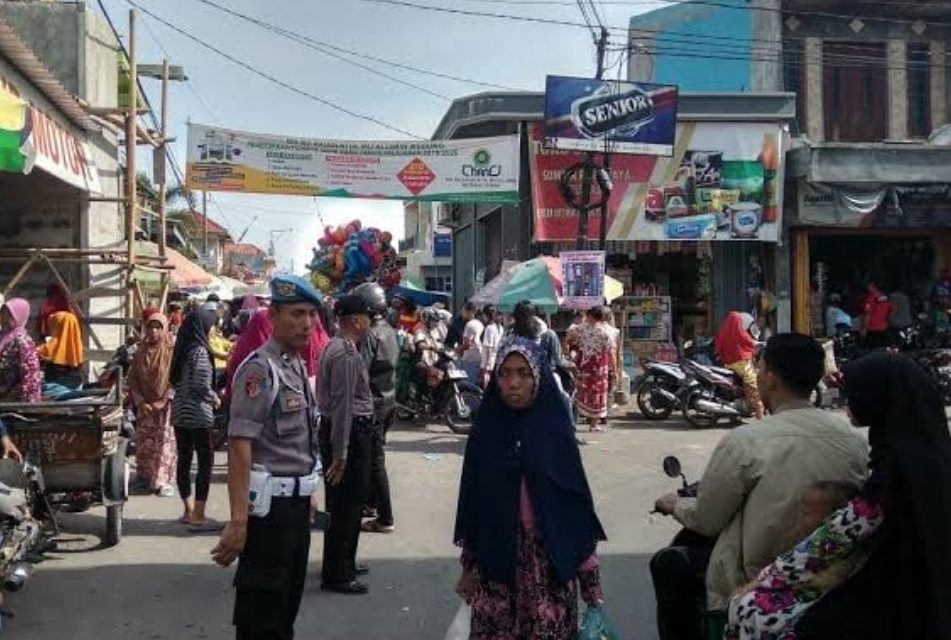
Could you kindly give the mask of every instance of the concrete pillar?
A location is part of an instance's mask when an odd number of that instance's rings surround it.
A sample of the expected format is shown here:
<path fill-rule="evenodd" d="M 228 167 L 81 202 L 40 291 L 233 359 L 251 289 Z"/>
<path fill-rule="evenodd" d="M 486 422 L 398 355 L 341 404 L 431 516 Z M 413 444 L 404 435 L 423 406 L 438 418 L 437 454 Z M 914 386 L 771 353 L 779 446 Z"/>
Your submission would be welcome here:
<path fill-rule="evenodd" d="M 804 40 L 804 57 L 805 63 L 803 68 L 806 97 L 806 119 L 805 128 L 807 135 L 812 142 L 822 142 L 825 138 L 823 101 L 823 74 L 822 61 L 823 55 L 821 38 L 809 37 Z"/>
<path fill-rule="evenodd" d="M 930 96 L 931 126 L 933 130 L 949 122 L 947 98 L 948 97 L 947 84 L 948 76 L 947 71 L 948 57 L 944 41 L 932 41 L 930 45 L 931 64 L 930 69 Z"/>
<path fill-rule="evenodd" d="M 753 44 L 756 52 L 751 63 L 751 91 L 755 93 L 766 93 L 783 91 L 784 87 L 782 60 L 782 46 L 783 18 L 781 0 L 753 0 L 750 4 L 752 37 L 757 39 Z"/>
<path fill-rule="evenodd" d="M 907 46 L 905 40 L 889 40 L 887 45 L 888 103 L 888 138 L 892 140 L 906 140 L 908 136 L 908 94 L 907 71 Z"/>

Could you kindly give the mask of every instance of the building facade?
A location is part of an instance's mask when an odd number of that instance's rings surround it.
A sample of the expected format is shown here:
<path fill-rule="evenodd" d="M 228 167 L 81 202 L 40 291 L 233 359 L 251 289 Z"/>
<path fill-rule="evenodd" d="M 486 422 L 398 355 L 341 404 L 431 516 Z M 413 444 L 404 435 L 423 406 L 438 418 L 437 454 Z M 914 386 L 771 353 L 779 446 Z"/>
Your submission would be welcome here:
<path fill-rule="evenodd" d="M 404 204 L 404 239 L 399 242 L 399 256 L 407 262 L 403 272 L 405 279 L 426 290 L 450 293 L 453 289 L 452 250 L 452 229 L 438 224 L 441 204 L 427 202 L 409 201 Z"/>
<path fill-rule="evenodd" d="M 37 161 L 30 173 L 0 173 L 0 250 L 11 251 L 39 247 L 118 248 L 126 236 L 120 204 L 102 200 L 121 197 L 117 134 L 88 116 L 76 98 L 96 107 L 116 107 L 117 95 L 117 48 L 111 31 L 102 18 L 80 4 L 0 2 L 0 90 L 23 101 L 30 113 Z M 123 286 L 122 271 L 114 265 L 88 265 L 87 269 L 74 262 L 56 264 L 71 291 L 88 293 L 78 298 L 87 317 L 119 316 L 125 298 L 117 293 Z M 12 292 L 36 302 L 45 295 L 45 288 L 54 279 L 48 268 L 38 267 L 27 271 Z M 106 352 L 119 345 L 124 330 L 114 322 L 94 328 L 99 343 Z M 0 279 L 9 282 L 21 265 L 6 259 L 0 263 Z M 83 158 L 70 149 L 82 149 Z"/>

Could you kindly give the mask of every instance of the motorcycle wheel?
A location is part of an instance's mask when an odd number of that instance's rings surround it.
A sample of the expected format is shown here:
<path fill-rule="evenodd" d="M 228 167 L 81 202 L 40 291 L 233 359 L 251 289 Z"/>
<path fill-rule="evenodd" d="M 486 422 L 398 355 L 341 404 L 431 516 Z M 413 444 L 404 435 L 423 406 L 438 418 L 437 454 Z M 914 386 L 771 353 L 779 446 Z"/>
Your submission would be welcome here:
<path fill-rule="evenodd" d="M 446 422 L 452 432 L 461 435 L 468 435 L 474 422 L 475 417 L 482 400 L 482 390 L 477 386 L 468 382 L 459 382 L 456 388 L 456 394 L 450 398 L 446 411 Z M 459 404 L 455 396 L 457 395 L 467 409 L 467 415 L 460 415 Z"/>
<path fill-rule="evenodd" d="M 696 402 L 704 397 L 704 393 L 698 389 L 687 394 L 682 403 L 682 413 L 685 420 L 690 426 L 696 429 L 705 429 L 715 427 L 718 421 L 718 417 L 701 412 L 695 408 Z"/>
<path fill-rule="evenodd" d="M 660 383 L 655 380 L 649 379 L 640 385 L 637 391 L 636 400 L 638 408 L 645 419 L 653 421 L 660 421 L 669 418 L 673 411 L 674 406 L 670 405 L 658 407 L 653 404 L 653 388 Z"/>
<path fill-rule="evenodd" d="M 123 522 L 123 504 L 119 503 L 106 508 L 106 520 L 105 533 L 103 543 L 104 547 L 112 547 L 117 545 L 120 541 L 122 536 Z"/>

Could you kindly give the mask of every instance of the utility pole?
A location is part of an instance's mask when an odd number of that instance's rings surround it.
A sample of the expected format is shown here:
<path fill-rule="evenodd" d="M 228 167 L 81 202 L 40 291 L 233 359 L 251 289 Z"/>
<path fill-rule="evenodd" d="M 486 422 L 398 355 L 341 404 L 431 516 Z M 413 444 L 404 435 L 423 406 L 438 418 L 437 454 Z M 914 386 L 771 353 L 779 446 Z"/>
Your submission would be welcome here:
<path fill-rule="evenodd" d="M 203 227 L 202 240 L 203 238 L 203 261 L 207 258 L 209 250 L 208 245 L 208 235 L 209 227 L 207 213 L 207 191 L 202 191 L 202 205 Z"/>
<path fill-rule="evenodd" d="M 586 155 L 586 165 L 583 171 L 581 198 L 579 210 L 579 234 L 577 240 L 577 250 L 587 250 L 588 220 L 588 215 L 595 168 L 594 161 L 594 152 L 590 151 Z M 604 72 L 604 64 L 608 35 L 607 27 L 601 26 L 599 36 L 595 41 L 597 49 L 597 63 L 596 80 L 602 80 Z M 607 208 L 606 195 L 602 193 L 601 214 L 601 248 L 604 248 L 605 220 L 605 213 Z"/>
<path fill-rule="evenodd" d="M 125 220 L 127 235 L 127 256 L 126 307 L 127 319 L 135 316 L 134 301 L 134 269 L 136 261 L 137 193 L 136 159 L 138 134 L 137 125 L 137 107 L 138 99 L 135 27 L 135 11 L 130 9 L 129 14 L 128 50 L 130 74 L 129 93 L 129 101 L 125 124 L 126 182 Z"/>
<path fill-rule="evenodd" d="M 162 65 L 161 106 L 160 122 L 161 128 L 160 132 L 161 142 L 158 152 L 162 170 L 158 174 L 158 210 L 159 224 L 158 245 L 159 257 L 166 258 L 166 184 L 167 184 L 165 167 L 166 155 L 166 141 L 168 126 L 168 96 L 169 66 L 166 58 Z"/>

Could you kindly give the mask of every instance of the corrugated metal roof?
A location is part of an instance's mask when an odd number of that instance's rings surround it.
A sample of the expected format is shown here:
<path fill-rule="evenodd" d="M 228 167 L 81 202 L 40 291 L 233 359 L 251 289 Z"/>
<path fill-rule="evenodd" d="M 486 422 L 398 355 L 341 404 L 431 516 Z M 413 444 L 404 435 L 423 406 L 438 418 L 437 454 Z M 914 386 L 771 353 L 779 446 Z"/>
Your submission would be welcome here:
<path fill-rule="evenodd" d="M 4 57 L 24 78 L 47 98 L 64 116 L 81 129 L 92 130 L 96 128 L 92 120 L 80 105 L 75 97 L 69 93 L 7 23 L 0 19 L 0 56 Z"/>

